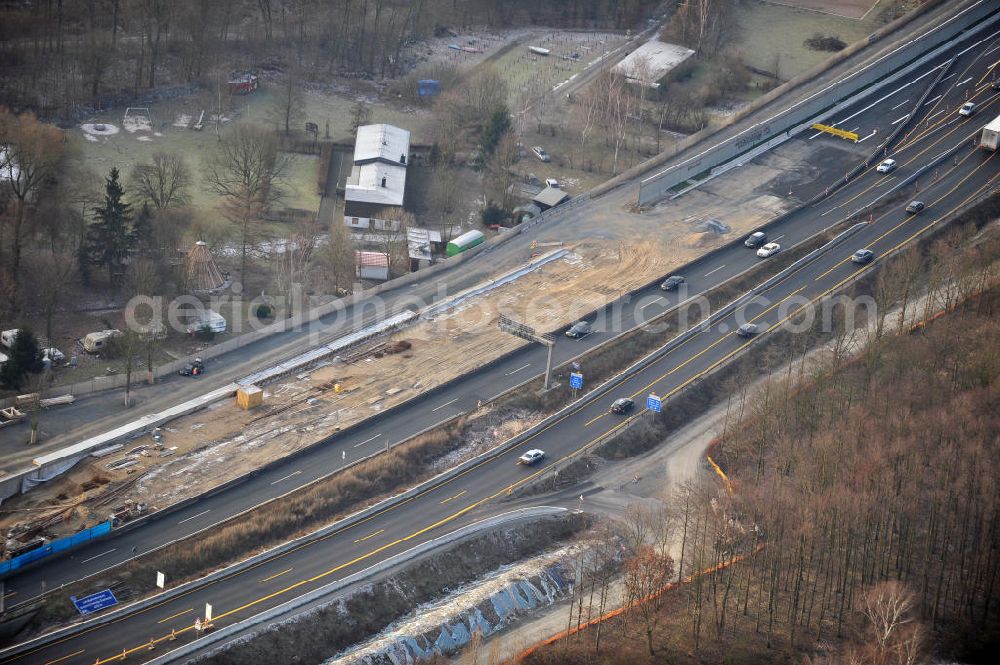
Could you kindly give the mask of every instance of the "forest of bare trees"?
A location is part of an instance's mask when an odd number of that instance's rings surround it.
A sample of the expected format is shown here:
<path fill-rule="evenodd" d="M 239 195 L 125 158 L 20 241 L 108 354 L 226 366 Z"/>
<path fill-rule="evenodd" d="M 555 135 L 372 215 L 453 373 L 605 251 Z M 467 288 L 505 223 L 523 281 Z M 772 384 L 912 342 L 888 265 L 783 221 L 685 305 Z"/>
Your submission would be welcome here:
<path fill-rule="evenodd" d="M 649 0 L 588 0 L 550 5 L 519 0 L 271 0 L 83 0 L 79 2 L 44 0 L 4 8 L 4 21 L 0 22 L 0 99 L 15 109 L 31 109 L 45 117 L 70 119 L 79 109 L 97 104 L 122 103 L 158 86 L 198 83 L 213 84 L 232 70 L 261 67 L 294 70 L 315 79 L 328 74 L 360 74 L 380 77 L 400 75 L 409 67 L 402 53 L 406 44 L 449 26 L 491 25 L 502 28 L 518 21 L 568 27 L 630 27 L 653 3 Z"/>
<path fill-rule="evenodd" d="M 906 665 L 943 657 L 982 663 L 994 652 L 1000 615 L 1000 485 L 992 468 L 1000 436 L 1000 328 L 996 324 L 1000 299 L 996 262 L 1000 254 L 1000 241 L 995 233 L 973 243 L 976 229 L 973 224 L 944 234 L 925 255 L 916 248 L 900 258 L 870 286 L 883 312 L 862 331 L 841 330 L 835 342 L 808 366 L 794 360 L 752 389 L 753 373 L 731 380 L 723 435 L 710 452 L 729 476 L 726 484 L 710 472 L 665 498 L 662 509 L 634 508 L 615 532 L 631 553 L 623 561 L 625 605 L 655 589 L 658 570 L 688 581 L 674 592 L 655 597 L 579 634 L 570 636 L 527 657 L 528 663 L 727 662 L 726 655 L 742 654 L 743 662 L 779 661 L 838 664 Z M 613 551 L 586 564 L 570 628 L 603 613 Z M 664 555 L 666 541 L 672 542 L 676 561 Z M 924 286 L 930 286 L 934 297 L 916 299 Z M 890 333 L 889 323 L 902 324 L 901 333 Z M 846 351 L 860 341 L 861 353 Z"/>

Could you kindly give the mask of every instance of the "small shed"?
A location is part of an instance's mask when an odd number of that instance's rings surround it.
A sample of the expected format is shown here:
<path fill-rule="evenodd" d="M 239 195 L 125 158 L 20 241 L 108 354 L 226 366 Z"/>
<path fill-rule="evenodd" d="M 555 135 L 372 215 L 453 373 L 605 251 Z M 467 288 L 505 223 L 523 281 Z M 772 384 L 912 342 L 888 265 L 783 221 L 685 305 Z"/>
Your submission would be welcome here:
<path fill-rule="evenodd" d="M 533 202 L 543 211 L 554 207 L 569 199 L 569 195 L 563 190 L 559 188 L 548 186 L 532 198 Z"/>
<path fill-rule="evenodd" d="M 389 255 L 382 252 L 355 250 L 355 255 L 357 276 L 362 279 L 384 281 L 389 279 Z"/>
<path fill-rule="evenodd" d="M 259 386 L 253 385 L 240 387 L 237 392 L 237 402 L 240 408 L 247 410 L 260 406 L 263 402 L 264 391 Z"/>
<path fill-rule="evenodd" d="M 205 241 L 198 240 L 193 246 L 186 257 L 185 274 L 187 289 L 193 293 L 198 294 L 214 295 L 228 288 L 229 284 L 228 275 L 223 274 L 217 266 Z"/>

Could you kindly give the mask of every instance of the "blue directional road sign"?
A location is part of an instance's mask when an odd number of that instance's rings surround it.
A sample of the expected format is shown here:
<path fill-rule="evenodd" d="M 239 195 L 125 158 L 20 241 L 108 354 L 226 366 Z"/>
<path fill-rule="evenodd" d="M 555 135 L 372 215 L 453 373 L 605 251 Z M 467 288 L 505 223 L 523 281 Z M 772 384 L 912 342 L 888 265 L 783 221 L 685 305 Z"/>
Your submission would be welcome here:
<path fill-rule="evenodd" d="M 118 602 L 111 589 L 106 589 L 79 599 L 71 595 L 71 600 L 81 614 L 88 614 L 116 605 Z"/>
<path fill-rule="evenodd" d="M 660 397 L 652 393 L 647 397 L 647 401 L 646 403 L 647 409 L 655 413 L 661 412 L 662 405 L 662 401 Z"/>
<path fill-rule="evenodd" d="M 583 377 L 582 373 L 576 372 L 570 373 L 570 387 L 575 390 L 581 389 L 583 386 Z"/>

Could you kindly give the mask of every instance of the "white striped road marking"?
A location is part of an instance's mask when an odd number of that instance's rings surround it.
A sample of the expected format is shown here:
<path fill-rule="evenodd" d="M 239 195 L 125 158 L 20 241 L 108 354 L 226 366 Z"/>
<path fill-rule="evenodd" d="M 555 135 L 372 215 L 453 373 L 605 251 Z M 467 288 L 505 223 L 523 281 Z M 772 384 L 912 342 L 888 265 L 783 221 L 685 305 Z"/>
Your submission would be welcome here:
<path fill-rule="evenodd" d="M 955 84 L 956 87 L 959 86 L 963 85 L 967 83 L 972 80 L 973 76 Z"/>
<path fill-rule="evenodd" d="M 941 109 L 936 113 L 928 117 L 926 120 L 929 120 L 935 117 L 944 113 L 946 109 Z"/>
<path fill-rule="evenodd" d="M 717 272 L 725 267 L 725 264 L 722 265 L 712 270 L 703 276 L 707 277 Z"/>
<path fill-rule="evenodd" d="M 272 482 L 269 484 L 273 485 L 288 479 L 294 476 L 301 474 L 301 470 L 298 470 L 291 473 L 286 476 Z"/>
<path fill-rule="evenodd" d="M 926 106 L 931 104 L 935 102 L 943 97 L 943 95 L 938 95 L 938 96 L 931 99 L 924 103 L 923 106 Z"/>
<path fill-rule="evenodd" d="M 904 105 L 910 101 L 908 98 L 907 100 L 905 100 L 899 104 L 891 108 L 890 110 L 895 110 Z"/>
<path fill-rule="evenodd" d="M 892 122 L 891 125 L 895 125 L 905 120 L 909 117 L 909 113 Z"/>
<path fill-rule="evenodd" d="M 95 559 L 102 557 L 115 551 L 116 551 L 117 547 L 112 549 L 84 560 L 80 563 L 86 563 Z"/>
<path fill-rule="evenodd" d="M 644 305 L 638 310 L 642 313 L 647 307 L 658 303 L 667 300 L 663 297 L 658 297 L 658 298 Z"/>
<path fill-rule="evenodd" d="M 524 365 L 505 374 L 506 376 L 510 376 L 530 366 L 530 363 L 528 363 Z"/>
<path fill-rule="evenodd" d="M 212 509 L 209 509 L 190 517 L 184 519 L 179 522 L 178 523 L 178 524 L 182 524 L 186 522 L 194 519 L 208 513 Z"/>
<path fill-rule="evenodd" d="M 858 140 L 857 143 L 861 143 L 877 134 L 877 133 L 878 132 L 873 130 L 870 134 Z"/>
<path fill-rule="evenodd" d="M 353 446 L 355 448 L 359 447 L 376 439 L 381 435 L 377 433 L 377 434 Z"/>
<path fill-rule="evenodd" d="M 457 401 L 460 398 L 455 398 L 451 400 L 432 409 L 432 412 L 435 412 Z"/>

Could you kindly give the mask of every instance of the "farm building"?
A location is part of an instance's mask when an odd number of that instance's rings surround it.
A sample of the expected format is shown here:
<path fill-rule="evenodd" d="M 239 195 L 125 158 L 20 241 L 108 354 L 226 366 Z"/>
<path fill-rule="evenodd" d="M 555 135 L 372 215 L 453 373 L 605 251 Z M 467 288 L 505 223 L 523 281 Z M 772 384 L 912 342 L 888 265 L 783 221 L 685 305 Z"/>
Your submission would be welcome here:
<path fill-rule="evenodd" d="M 389 278 L 389 255 L 382 252 L 367 251 L 355 250 L 355 256 L 357 276 L 362 279 L 384 281 Z"/>
<path fill-rule="evenodd" d="M 354 152 L 353 167 L 345 188 L 345 225 L 355 229 L 382 228 L 393 222 L 380 216 L 384 209 L 402 207 L 404 203 L 407 159 L 409 152 L 409 132 L 391 125 L 379 124 L 359 127 Z"/>
<path fill-rule="evenodd" d="M 548 186 L 532 198 L 533 203 L 542 211 L 549 209 L 558 205 L 568 199 L 569 195 L 563 190 L 559 188 Z"/>

